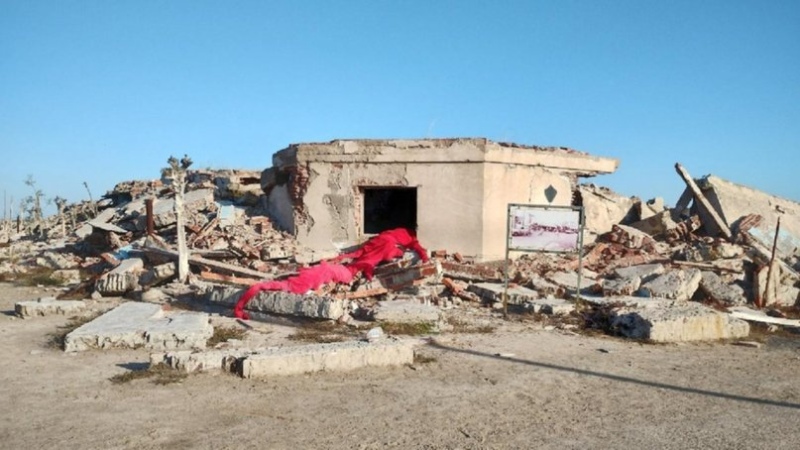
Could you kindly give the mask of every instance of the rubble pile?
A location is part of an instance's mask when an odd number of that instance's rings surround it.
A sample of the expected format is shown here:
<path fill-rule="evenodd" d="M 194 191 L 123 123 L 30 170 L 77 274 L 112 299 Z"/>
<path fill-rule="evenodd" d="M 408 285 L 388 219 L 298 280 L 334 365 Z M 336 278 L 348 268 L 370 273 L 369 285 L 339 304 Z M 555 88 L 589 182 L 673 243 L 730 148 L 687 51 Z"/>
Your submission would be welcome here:
<path fill-rule="evenodd" d="M 188 171 L 184 217 L 192 276 L 183 291 L 168 283 L 176 279 L 178 252 L 175 200 L 171 186 L 163 180 L 120 182 L 98 202 L 72 205 L 25 233 L 12 233 L 6 226 L 0 252 L 0 274 L 8 280 L 45 267 L 53 280 L 73 287 L 72 294 L 101 298 L 121 296 L 156 302 L 172 301 L 180 293 L 189 293 L 189 301 L 232 314 L 236 305 L 238 318 L 268 319 L 275 316 L 330 321 L 357 326 L 362 322 L 395 323 L 430 323 L 434 329 L 447 330 L 451 311 L 478 311 L 495 316 L 516 311 L 570 318 L 589 308 L 603 313 L 605 330 L 627 337 L 667 342 L 740 338 L 748 335 L 750 321 L 795 326 L 791 318 L 774 319 L 797 305 L 800 294 L 800 219 L 800 204 L 780 199 L 710 176 L 695 181 L 679 164 L 675 168 L 688 187 L 673 208 L 666 207 L 662 199 L 643 201 L 591 185 L 580 186 L 574 200 L 585 209 L 584 254 L 530 253 L 513 255 L 510 261 L 483 261 L 441 248 L 427 253 L 421 246 L 392 250 L 361 268 L 360 249 L 330 261 L 302 262 L 303 251 L 289 234 L 277 230 L 267 212 L 259 171 Z M 80 349 L 142 341 L 155 348 L 166 348 L 174 344 L 154 341 L 163 312 L 143 309 L 151 328 L 131 324 L 130 336 L 100 338 L 90 326 L 67 342 L 80 342 Z M 309 273 L 325 272 L 326 266 L 348 256 L 356 259 L 348 267 L 352 276 L 325 279 L 302 289 L 291 283 Z M 20 306 L 26 317 L 66 311 L 50 299 Z M 189 331 L 192 351 L 201 349 L 210 331 L 193 316 Z M 214 354 L 212 367 L 223 366 L 227 356 Z M 258 285 L 246 300 L 241 302 L 247 287 Z M 756 309 L 768 308 L 767 321 Z M 255 348 L 246 355 L 266 354 Z"/>

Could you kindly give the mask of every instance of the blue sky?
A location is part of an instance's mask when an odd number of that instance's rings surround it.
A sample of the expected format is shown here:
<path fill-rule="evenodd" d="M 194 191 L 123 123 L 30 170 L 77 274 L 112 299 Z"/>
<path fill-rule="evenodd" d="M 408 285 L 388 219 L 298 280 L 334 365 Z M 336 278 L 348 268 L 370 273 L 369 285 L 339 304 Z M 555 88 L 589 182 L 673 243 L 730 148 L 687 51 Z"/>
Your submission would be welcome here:
<path fill-rule="evenodd" d="M 708 173 L 800 201 L 798 175 L 800 144 L 800 3 L 796 1 L 683 0 L 419 1 L 72 1 L 0 0 L 0 188 L 16 201 L 29 193 L 23 181 L 31 173 L 47 197 L 60 195 L 74 201 L 87 197 L 82 182 L 87 181 L 96 198 L 122 180 L 157 178 L 169 155 L 190 154 L 197 167 L 264 169 L 270 165 L 272 153 L 294 142 L 323 141 L 339 138 L 478 137 L 536 145 L 559 145 L 620 159 L 619 172 L 592 180 L 626 195 L 661 196 L 672 205 L 684 188 L 672 165 L 679 160 L 695 177 Z"/>

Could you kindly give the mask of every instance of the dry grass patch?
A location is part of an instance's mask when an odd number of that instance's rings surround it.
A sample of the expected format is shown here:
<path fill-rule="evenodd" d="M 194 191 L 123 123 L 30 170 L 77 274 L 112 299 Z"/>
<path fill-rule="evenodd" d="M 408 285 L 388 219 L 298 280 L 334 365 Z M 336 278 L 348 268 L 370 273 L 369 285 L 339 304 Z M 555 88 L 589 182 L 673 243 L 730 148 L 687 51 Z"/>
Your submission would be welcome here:
<path fill-rule="evenodd" d="M 58 327 L 56 332 L 51 333 L 47 335 L 48 339 L 46 346 L 50 348 L 56 348 L 62 350 L 64 349 L 64 344 L 66 336 L 73 331 L 83 325 L 94 320 L 103 313 L 97 312 L 93 314 L 85 316 L 76 316 L 70 317 L 68 323 L 65 325 Z"/>
<path fill-rule="evenodd" d="M 157 364 L 142 370 L 134 370 L 113 376 L 108 380 L 115 384 L 125 384 L 136 380 L 149 378 L 154 384 L 161 385 L 170 384 L 180 382 L 186 378 L 188 374 L 179 371 L 164 364 Z"/>
<path fill-rule="evenodd" d="M 226 342 L 231 339 L 236 340 L 243 340 L 246 335 L 246 330 L 241 328 L 223 327 L 215 327 L 213 334 L 207 341 L 207 346 L 212 347 L 220 343 Z"/>
<path fill-rule="evenodd" d="M 408 323 L 386 322 L 381 322 L 380 326 L 386 334 L 393 335 L 400 335 L 415 336 L 428 335 L 437 332 L 434 324 L 427 322 Z"/>
<path fill-rule="evenodd" d="M 487 334 L 492 333 L 496 330 L 497 326 L 488 324 L 472 323 L 461 320 L 454 320 L 450 319 L 449 323 L 452 327 L 451 333 L 479 334 Z"/>
<path fill-rule="evenodd" d="M 351 339 L 358 336 L 358 332 L 332 322 L 309 322 L 301 325 L 297 331 L 288 337 L 289 340 L 316 343 L 329 343 L 340 342 Z"/>

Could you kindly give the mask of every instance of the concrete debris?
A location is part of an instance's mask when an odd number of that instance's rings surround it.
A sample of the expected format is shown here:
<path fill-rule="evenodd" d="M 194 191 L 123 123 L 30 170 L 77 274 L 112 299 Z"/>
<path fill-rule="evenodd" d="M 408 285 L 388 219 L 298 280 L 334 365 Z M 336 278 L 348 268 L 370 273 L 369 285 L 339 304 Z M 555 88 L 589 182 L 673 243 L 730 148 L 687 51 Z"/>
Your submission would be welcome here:
<path fill-rule="evenodd" d="M 80 313 L 85 310 L 86 306 L 85 301 L 75 300 L 58 300 L 54 297 L 44 297 L 34 301 L 23 301 L 15 303 L 15 313 L 23 318 L 29 318 L 39 316 L 43 316 L 59 314 L 64 315 Z"/>
<path fill-rule="evenodd" d="M 752 322 L 771 324 L 795 328 L 800 328 L 800 320 L 775 317 L 769 316 L 764 311 L 754 310 L 745 306 L 729 308 L 730 316 L 740 319 Z"/>
<path fill-rule="evenodd" d="M 522 305 L 527 309 L 535 313 L 539 313 L 551 315 L 565 315 L 569 314 L 575 310 L 575 304 L 567 300 L 554 298 L 546 298 L 542 299 L 538 299 L 528 300 Z"/>
<path fill-rule="evenodd" d="M 67 353 L 92 349 L 133 348 L 143 347 L 152 350 L 197 349 L 205 348 L 207 339 L 214 333 L 207 314 L 184 311 L 168 313 L 163 310 L 161 305 L 135 302 L 126 302 L 94 320 L 79 327 L 65 336 L 64 348 Z"/>
<path fill-rule="evenodd" d="M 468 290 L 476 294 L 486 302 L 492 303 L 497 302 L 502 302 L 503 293 L 505 288 L 503 284 L 491 283 L 477 283 L 469 286 Z M 509 286 L 507 294 L 507 303 L 513 305 L 520 305 L 538 299 L 539 295 L 537 291 L 520 286 Z"/>
<path fill-rule="evenodd" d="M 40 284 L 68 284 L 70 298 L 123 295 L 153 303 L 200 300 L 229 313 L 247 286 L 269 281 L 281 283 L 321 265 L 322 258 L 351 253 L 387 230 L 417 227 L 419 241 L 435 251 L 429 253 L 421 246 L 411 253 L 393 244 L 379 248 L 387 257 L 369 264 L 375 275 L 362 269 L 350 282 L 324 282 L 299 294 L 261 291 L 245 308 L 259 319 L 284 316 L 337 321 L 442 322 L 444 310 L 485 308 L 486 313 L 499 315 L 505 278 L 505 207 L 510 202 L 546 204 L 548 195 L 556 206 L 583 205 L 586 221 L 583 259 L 570 254 L 513 254 L 508 266 L 509 303 L 519 309 L 550 314 L 568 314 L 575 306 L 564 298 L 576 294 L 578 268 L 582 267 L 581 296 L 596 307 L 614 310 L 615 324 L 628 336 L 664 341 L 732 338 L 746 332 L 739 322 L 697 303 L 712 302 L 717 307 L 762 306 L 794 308 L 800 295 L 800 205 L 711 176 L 693 179 L 679 163 L 674 167 L 687 186 L 673 209 L 667 208 L 661 198 L 645 202 L 593 185 L 578 185 L 578 178 L 613 172 L 618 162 L 561 148 L 528 147 L 476 139 L 435 139 L 427 140 L 339 140 L 326 143 L 295 144 L 273 155 L 273 166 L 265 170 L 190 170 L 187 174 L 184 228 L 178 230 L 169 179 L 122 182 L 99 201 L 67 205 L 62 214 L 14 232 L 9 223 L 0 224 L 0 275 L 11 280 L 29 275 Z M 157 304 L 158 310 L 119 312 L 75 330 L 69 339 L 70 350 L 124 346 L 164 349 L 201 347 L 210 329 L 206 317 L 164 313 Z M 374 358 L 365 343 L 354 346 L 352 363 L 319 357 L 313 350 L 301 357 L 264 349 L 211 352 L 173 352 L 166 362 L 187 371 L 218 369 L 235 370 L 254 376 L 283 372 L 267 366 L 281 360 L 295 365 L 300 372 L 362 365 Z M 191 276 L 178 295 L 167 284 L 176 278 L 178 231 L 186 231 Z M 71 302 L 45 300 L 17 306 L 22 316 L 72 312 Z M 777 242 L 775 262 L 768 277 L 773 242 Z M 481 183 L 453 183 L 457 180 L 479 177 Z M 487 197 L 486 186 L 503 187 Z M 456 197 L 438 194 L 453 191 L 458 186 Z M 781 228 L 776 237 L 775 225 L 780 216 Z"/>
<path fill-rule="evenodd" d="M 653 297 L 677 300 L 688 301 L 693 297 L 699 286 L 702 276 L 700 271 L 695 269 L 689 269 L 687 270 L 674 270 L 666 273 L 642 285 L 639 291 L 640 295 L 646 297 Z"/>
<path fill-rule="evenodd" d="M 314 319 L 337 320 L 346 313 L 347 301 L 342 299 L 321 296 L 310 294 L 305 295 L 279 291 L 262 291 L 249 301 L 246 307 L 247 311 L 261 313 L 296 316 Z M 231 310 L 245 290 L 220 286 L 213 288 L 207 292 L 206 299 L 209 303 L 224 306 Z"/>
<path fill-rule="evenodd" d="M 749 335 L 749 325 L 745 321 L 734 318 L 729 315 L 696 303 L 688 302 L 675 302 L 663 307 L 631 310 L 623 308 L 614 312 L 611 324 L 612 328 L 627 337 L 638 339 L 645 339 L 657 342 L 680 342 L 743 338 Z"/>
<path fill-rule="evenodd" d="M 260 378 L 276 376 L 296 375 L 315 372 L 348 371 L 366 367 L 400 366 L 413 363 L 415 342 L 408 340 L 396 340 L 384 339 L 373 343 L 360 341 L 324 344 L 315 344 L 293 347 L 270 348 L 247 356 L 237 364 L 240 368 L 239 375 L 245 378 Z"/>
<path fill-rule="evenodd" d="M 724 282 L 720 276 L 713 272 L 707 271 L 703 271 L 699 286 L 702 291 L 709 299 L 727 306 L 731 306 L 742 305 L 746 303 L 747 299 L 743 289 L 735 285 Z"/>
<path fill-rule="evenodd" d="M 380 322 L 409 323 L 416 323 L 427 322 L 431 323 L 438 322 L 441 318 L 441 313 L 440 309 L 433 305 L 420 303 L 415 301 L 402 300 L 379 302 L 373 310 L 373 320 Z"/>

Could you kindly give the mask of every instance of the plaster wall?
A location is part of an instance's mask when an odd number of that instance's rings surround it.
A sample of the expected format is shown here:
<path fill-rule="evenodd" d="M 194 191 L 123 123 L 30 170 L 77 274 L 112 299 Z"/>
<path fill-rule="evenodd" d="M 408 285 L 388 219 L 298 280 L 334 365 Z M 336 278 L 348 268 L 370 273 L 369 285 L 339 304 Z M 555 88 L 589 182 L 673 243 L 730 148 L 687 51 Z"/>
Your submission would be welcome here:
<path fill-rule="evenodd" d="M 481 250 L 481 221 L 483 181 L 482 164 L 476 163 L 447 164 L 431 163 L 404 164 L 400 163 L 346 163 L 309 162 L 309 182 L 303 199 L 304 209 L 295 211 L 296 233 L 299 242 L 325 256 L 334 254 L 341 248 L 357 244 L 367 239 L 362 230 L 363 196 L 360 187 L 417 187 L 417 211 L 419 240 L 430 249 L 442 248 L 458 250 L 466 254 L 479 254 Z"/>
<path fill-rule="evenodd" d="M 482 231 L 483 248 L 478 257 L 483 260 L 503 259 L 505 252 L 507 233 L 507 212 L 509 203 L 538 204 L 548 204 L 544 191 L 551 185 L 557 190 L 557 194 L 552 203 L 555 206 L 571 206 L 573 183 L 568 175 L 544 168 L 510 164 L 488 163 L 484 166 L 484 176 L 483 209 L 482 214 L 484 227 Z"/>

